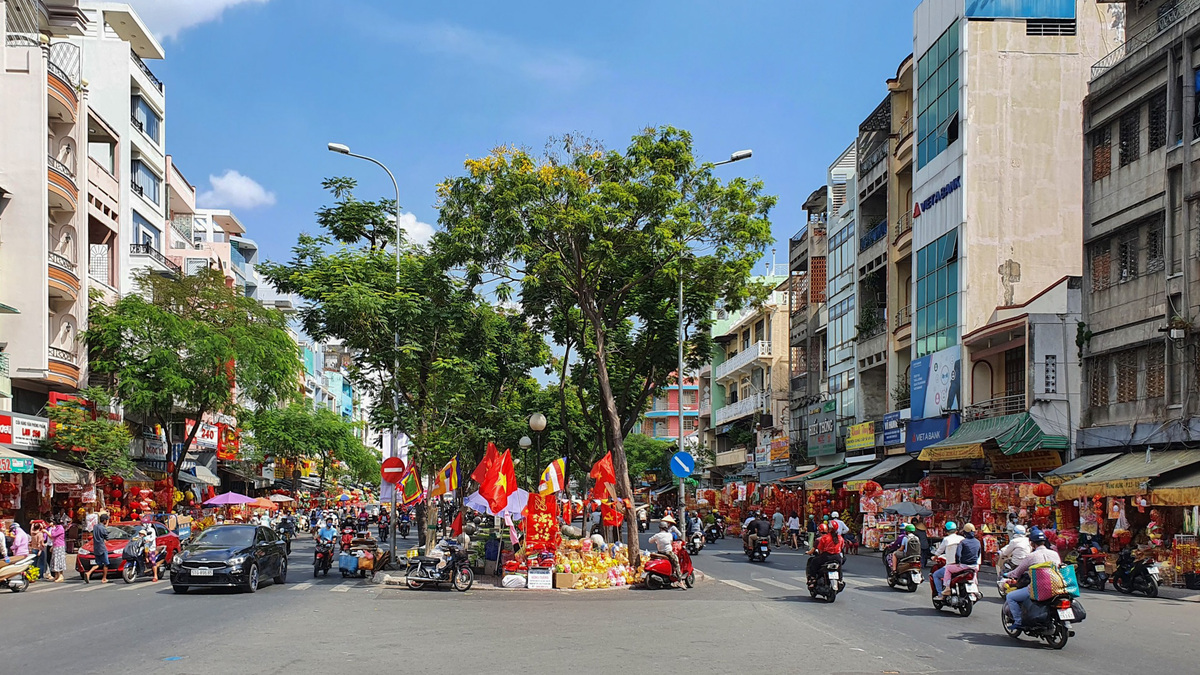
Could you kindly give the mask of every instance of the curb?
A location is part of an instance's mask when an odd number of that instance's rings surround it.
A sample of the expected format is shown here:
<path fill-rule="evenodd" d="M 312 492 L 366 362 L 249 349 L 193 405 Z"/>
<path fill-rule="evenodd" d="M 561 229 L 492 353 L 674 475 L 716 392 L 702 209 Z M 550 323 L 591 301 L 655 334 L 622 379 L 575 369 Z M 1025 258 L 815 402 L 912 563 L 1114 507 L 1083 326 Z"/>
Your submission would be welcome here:
<path fill-rule="evenodd" d="M 394 576 L 386 572 L 378 572 L 368 579 L 368 583 L 391 587 L 408 589 L 404 576 Z M 593 589 L 577 589 L 571 588 L 557 589 L 547 589 L 539 592 L 584 592 L 629 590 L 638 588 L 637 584 Z M 507 588 L 495 585 L 499 579 L 492 583 L 482 582 L 478 580 L 471 590 L 494 591 L 530 591 L 526 588 Z M 697 583 L 708 581 L 712 579 L 698 569 L 694 570 Z"/>

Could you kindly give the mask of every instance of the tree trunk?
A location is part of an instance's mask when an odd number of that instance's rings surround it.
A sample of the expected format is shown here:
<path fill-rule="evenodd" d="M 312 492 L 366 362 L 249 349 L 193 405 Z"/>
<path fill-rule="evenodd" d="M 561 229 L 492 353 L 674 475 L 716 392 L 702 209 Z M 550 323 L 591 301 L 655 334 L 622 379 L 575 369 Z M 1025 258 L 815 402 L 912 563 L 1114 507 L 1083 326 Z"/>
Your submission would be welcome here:
<path fill-rule="evenodd" d="M 200 427 L 202 417 L 206 411 L 200 410 L 194 418 L 195 423 L 191 431 L 187 433 L 178 459 L 175 463 L 174 469 L 172 475 L 172 489 L 176 488 L 178 484 L 178 478 L 181 471 L 181 467 Z M 167 437 L 171 439 L 170 428 L 165 419 L 158 420 L 168 432 Z M 168 456 L 171 456 L 171 448 L 168 446 Z"/>

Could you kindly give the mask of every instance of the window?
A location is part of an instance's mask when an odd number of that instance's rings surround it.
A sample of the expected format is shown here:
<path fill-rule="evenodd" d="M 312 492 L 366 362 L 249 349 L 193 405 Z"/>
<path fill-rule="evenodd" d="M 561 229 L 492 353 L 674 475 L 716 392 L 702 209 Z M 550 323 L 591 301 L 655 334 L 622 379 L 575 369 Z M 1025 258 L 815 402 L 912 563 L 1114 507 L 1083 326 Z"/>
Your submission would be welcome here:
<path fill-rule="evenodd" d="M 139 160 L 133 160 L 131 164 L 132 174 L 132 185 L 134 192 L 140 195 L 155 204 L 160 204 L 160 193 L 161 179 L 149 167 Z"/>
<path fill-rule="evenodd" d="M 1005 383 L 1005 396 L 1013 396 L 1024 395 L 1026 391 L 1025 352 L 1025 347 L 1018 347 L 1004 351 Z"/>
<path fill-rule="evenodd" d="M 758 320 L 754 326 L 754 342 L 764 341 L 765 322 L 764 320 Z"/>
<path fill-rule="evenodd" d="M 140 96 L 132 96 L 132 121 L 134 126 L 158 145 L 161 141 L 160 133 L 162 120 L 152 107 Z"/>
<path fill-rule="evenodd" d="M 1112 166 L 1111 129 L 1107 127 L 1096 131 L 1092 135 L 1092 175 L 1094 182 L 1110 175 Z"/>
<path fill-rule="evenodd" d="M 750 330 L 745 330 L 742 334 L 742 349 L 746 349 L 749 348 L 750 342 Z"/>
<path fill-rule="evenodd" d="M 109 244 L 89 244 L 89 276 L 106 284 L 113 285 L 112 274 L 112 252 Z"/>
<path fill-rule="evenodd" d="M 1026 36 L 1071 36 L 1076 35 L 1076 19 L 1031 19 L 1026 21 Z"/>
<path fill-rule="evenodd" d="M 1147 350 L 1146 369 L 1146 398 L 1159 398 L 1164 396 L 1165 392 L 1165 346 L 1162 342 L 1149 345 Z"/>
<path fill-rule="evenodd" d="M 1044 367 L 1044 393 L 1057 393 L 1057 355 L 1046 355 Z"/>
<path fill-rule="evenodd" d="M 937 156 L 956 140 L 958 135 L 957 127 L 959 98 L 958 83 L 959 62 L 958 58 L 959 36 L 959 26 L 956 22 L 919 58 L 917 72 L 919 79 L 916 102 L 918 109 L 918 149 L 917 153 L 918 167 L 922 167 Z"/>
<path fill-rule="evenodd" d="M 1140 108 L 1136 108 L 1123 114 L 1119 122 L 1119 166 L 1124 167 L 1131 163 L 1139 157 L 1140 151 Z"/>
<path fill-rule="evenodd" d="M 1105 407 L 1109 405 L 1110 397 L 1109 390 L 1110 384 L 1109 357 L 1105 355 L 1091 358 L 1089 362 L 1089 402 L 1091 407 Z"/>
<path fill-rule="evenodd" d="M 1149 129 L 1148 150 L 1153 151 L 1166 145 L 1167 135 L 1167 93 L 1163 91 L 1151 97 L 1149 108 Z"/>
<path fill-rule="evenodd" d="M 136 210 L 132 212 L 135 229 L 135 243 L 152 246 L 155 250 L 161 251 L 161 230 L 153 225 L 151 222 L 142 216 Z"/>
<path fill-rule="evenodd" d="M 93 159 L 111 175 L 115 175 L 115 144 L 104 142 L 89 142 L 88 147 L 88 155 Z"/>
<path fill-rule="evenodd" d="M 1101 243 L 1093 245 L 1091 265 L 1091 286 L 1093 292 L 1101 291 L 1111 287 L 1111 259 L 1109 243 L 1106 241 Z"/>
<path fill-rule="evenodd" d="M 1117 403 L 1123 403 L 1137 401 L 1137 377 L 1138 373 L 1136 349 L 1129 349 L 1118 352 L 1115 356 L 1117 375 Z"/>
<path fill-rule="evenodd" d="M 699 428 L 699 422 L 698 418 L 685 418 L 685 428 L 688 430 L 695 430 Z"/>
<path fill-rule="evenodd" d="M 950 346 L 957 343 L 958 281 L 958 259 L 957 230 L 953 230 L 917 252 L 917 278 L 915 322 L 916 354 L 917 358 Z"/>
<path fill-rule="evenodd" d="M 1118 279 L 1119 283 L 1125 282 L 1137 277 L 1138 273 L 1138 238 L 1136 233 L 1126 238 L 1118 244 L 1118 261 L 1119 275 Z"/>
<path fill-rule="evenodd" d="M 696 408 L 697 402 L 698 392 L 694 390 L 685 390 L 683 399 L 685 408 Z"/>
<path fill-rule="evenodd" d="M 1147 233 L 1146 252 L 1146 272 L 1150 273 L 1163 270 L 1165 266 L 1164 261 L 1164 254 L 1163 239 L 1164 233 L 1162 225 L 1154 224 L 1149 229 Z"/>

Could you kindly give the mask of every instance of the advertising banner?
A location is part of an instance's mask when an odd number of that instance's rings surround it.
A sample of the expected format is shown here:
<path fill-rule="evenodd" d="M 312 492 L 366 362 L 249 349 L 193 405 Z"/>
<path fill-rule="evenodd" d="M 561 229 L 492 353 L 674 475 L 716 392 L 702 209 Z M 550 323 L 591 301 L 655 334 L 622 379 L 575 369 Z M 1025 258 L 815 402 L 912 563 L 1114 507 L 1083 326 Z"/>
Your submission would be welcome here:
<path fill-rule="evenodd" d="M 34 465 L 32 459 L 0 457 L 0 473 L 34 473 Z"/>
<path fill-rule="evenodd" d="M 770 455 L 771 462 L 782 461 L 790 461 L 790 439 L 786 436 L 777 436 L 771 440 Z"/>
<path fill-rule="evenodd" d="M 909 454 L 918 454 L 927 446 L 947 438 L 960 426 L 959 415 L 952 414 L 947 417 L 924 420 L 914 419 L 908 423 L 906 434 L 906 449 Z"/>
<path fill-rule="evenodd" d="M 846 442 L 846 449 L 850 450 L 869 449 L 874 447 L 875 443 L 875 431 L 873 422 L 866 422 L 850 426 Z"/>
<path fill-rule="evenodd" d="M 219 434 L 219 430 L 217 425 L 207 422 L 201 421 L 199 429 L 194 438 L 193 445 L 201 448 L 214 449 L 218 449 Z M 185 421 L 187 434 L 196 425 L 195 421 L 189 419 Z"/>
<path fill-rule="evenodd" d="M 911 412 L 907 409 L 905 410 L 885 414 L 883 421 L 883 445 L 890 446 L 900 445 L 905 443 L 905 430 L 902 424 L 902 420 L 906 419 L 906 413 Z"/>
<path fill-rule="evenodd" d="M 837 453 L 837 427 L 836 423 L 837 405 L 835 399 L 810 408 L 809 412 L 807 433 L 808 437 L 808 457 L 814 457 L 833 454 Z"/>
<path fill-rule="evenodd" d="M 911 395 L 911 413 L 913 421 L 944 416 L 948 411 L 961 409 L 960 393 L 961 389 L 961 347 L 957 345 L 924 356 L 912 362 L 910 371 Z"/>

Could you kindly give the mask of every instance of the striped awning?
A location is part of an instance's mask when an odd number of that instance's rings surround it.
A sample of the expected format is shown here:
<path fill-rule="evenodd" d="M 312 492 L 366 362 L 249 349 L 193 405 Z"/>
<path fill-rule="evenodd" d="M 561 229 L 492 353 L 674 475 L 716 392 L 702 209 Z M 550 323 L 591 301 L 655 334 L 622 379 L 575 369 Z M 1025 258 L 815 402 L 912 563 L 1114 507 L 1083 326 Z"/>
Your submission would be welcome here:
<path fill-rule="evenodd" d="M 1047 434 L 1028 412 L 969 421 L 963 424 L 949 437 L 942 441 L 929 445 L 921 452 L 919 459 L 923 461 L 946 461 L 983 458 L 985 446 L 998 448 L 1005 456 L 1038 450 L 1065 450 L 1068 446 L 1067 437 Z"/>
<path fill-rule="evenodd" d="M 1125 497 L 1143 494 L 1149 491 L 1152 479 L 1177 470 L 1200 464 L 1200 450 L 1180 450 L 1176 451 L 1138 452 L 1124 455 L 1080 477 L 1064 483 L 1058 488 L 1057 499 L 1063 501 L 1094 496 Z"/>

